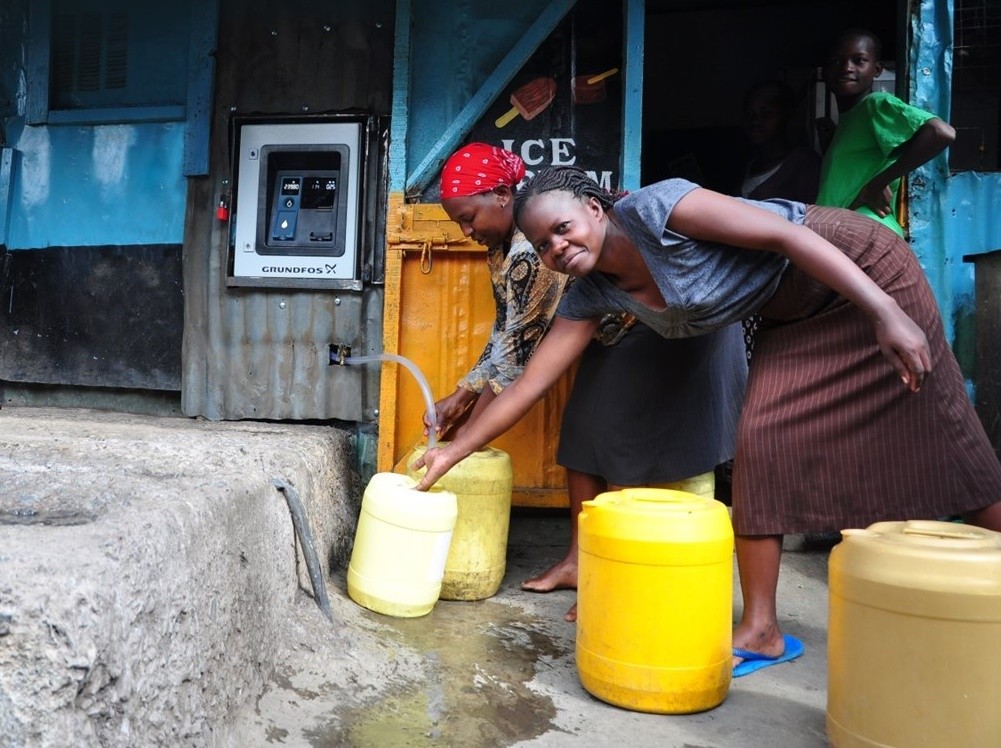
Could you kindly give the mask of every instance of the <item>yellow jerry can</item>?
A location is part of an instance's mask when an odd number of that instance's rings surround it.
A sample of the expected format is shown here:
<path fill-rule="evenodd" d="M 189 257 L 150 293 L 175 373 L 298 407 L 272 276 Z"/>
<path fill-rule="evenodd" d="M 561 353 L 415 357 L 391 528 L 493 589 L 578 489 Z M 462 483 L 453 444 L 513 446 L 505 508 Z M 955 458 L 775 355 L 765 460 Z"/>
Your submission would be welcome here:
<path fill-rule="evenodd" d="M 833 548 L 829 560 L 829 606 L 827 735 L 836 748 L 862 747 L 939 748 L 946 746 L 984 748 L 1001 746 L 1001 668 L 997 654 L 1001 637 L 1001 533 L 952 522 L 910 521 L 876 523 L 865 529 L 843 530 L 843 541 Z"/>
<path fill-rule="evenodd" d="M 505 575 L 513 478 L 512 463 L 508 453 L 488 446 L 470 455 L 455 465 L 435 485 L 456 495 L 458 513 L 449 553 L 445 565 L 440 597 L 447 600 L 481 600 L 496 594 Z M 406 463 L 408 467 L 427 450 L 425 446 L 418 446 Z M 415 478 L 420 474 L 411 470 L 410 475 Z"/>
<path fill-rule="evenodd" d="M 584 504 L 579 519 L 578 611 L 576 653 L 578 672 L 583 688 L 601 700 L 632 710 L 670 714 L 695 712 L 715 708 L 726 698 L 732 675 L 732 633 L 733 533 L 727 508 L 721 502 L 682 491 L 653 488 L 630 488 L 602 494 Z"/>
<path fill-rule="evenodd" d="M 426 492 L 415 490 L 416 483 L 411 477 L 394 473 L 376 473 L 365 489 L 347 576 L 348 596 L 360 605 L 379 613 L 399 617 L 417 617 L 429 613 L 439 598 L 444 570 L 457 515 L 457 502 L 454 494 L 437 486 Z"/>

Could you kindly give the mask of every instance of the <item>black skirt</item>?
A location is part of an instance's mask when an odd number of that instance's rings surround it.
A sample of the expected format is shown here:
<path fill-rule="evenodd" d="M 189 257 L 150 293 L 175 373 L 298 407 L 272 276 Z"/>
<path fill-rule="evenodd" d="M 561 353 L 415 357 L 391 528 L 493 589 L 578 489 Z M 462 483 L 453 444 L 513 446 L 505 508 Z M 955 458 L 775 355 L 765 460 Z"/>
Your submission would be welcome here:
<path fill-rule="evenodd" d="M 683 480 L 710 471 L 733 456 L 736 431 L 748 370 L 741 325 L 734 325 L 707 335 L 685 339 L 665 339 L 638 321 L 616 345 L 606 346 L 593 340 L 582 356 L 562 420 L 557 462 L 565 468 L 600 476 L 614 486 L 642 486 Z"/>

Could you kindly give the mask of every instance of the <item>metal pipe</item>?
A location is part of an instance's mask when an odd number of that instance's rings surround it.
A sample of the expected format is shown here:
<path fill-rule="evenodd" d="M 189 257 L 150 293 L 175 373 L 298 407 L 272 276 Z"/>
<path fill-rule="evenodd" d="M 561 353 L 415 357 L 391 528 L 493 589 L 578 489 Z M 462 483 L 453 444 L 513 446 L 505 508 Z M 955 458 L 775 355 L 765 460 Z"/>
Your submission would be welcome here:
<path fill-rule="evenodd" d="M 332 613 L 319 558 L 315 548 L 304 507 L 299 497 L 292 486 L 282 478 L 272 478 L 272 484 L 284 495 L 290 511 L 295 532 L 302 547 L 303 553 L 316 602 L 329 621 L 333 622 Z"/>

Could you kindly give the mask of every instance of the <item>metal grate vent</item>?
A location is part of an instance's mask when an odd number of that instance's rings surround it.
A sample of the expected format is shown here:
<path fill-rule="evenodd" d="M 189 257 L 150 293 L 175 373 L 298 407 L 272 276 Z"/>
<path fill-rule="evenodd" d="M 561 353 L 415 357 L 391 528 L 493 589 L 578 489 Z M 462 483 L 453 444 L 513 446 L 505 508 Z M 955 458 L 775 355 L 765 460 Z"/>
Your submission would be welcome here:
<path fill-rule="evenodd" d="M 69 3 L 60 3 L 59 8 L 53 15 L 51 63 L 52 96 L 56 102 L 71 103 L 81 94 L 126 88 L 128 83 L 129 19 L 127 11 L 72 10 Z"/>
<path fill-rule="evenodd" d="M 1001 55 L 1001 0 L 955 0 L 953 20 L 954 26 L 954 39 L 952 81 L 951 124 L 956 128 L 957 138 L 949 152 L 950 168 L 955 171 L 1001 169 Z"/>
<path fill-rule="evenodd" d="M 955 0 L 954 13 L 955 40 L 954 47 L 954 86 L 963 89 L 991 89 L 995 91 L 1001 88 L 1001 3 L 997 0 Z"/>
<path fill-rule="evenodd" d="M 109 14 L 107 29 L 107 39 L 105 61 L 105 88 L 112 89 L 124 89 L 127 85 L 128 56 L 129 38 L 129 18 L 127 12 L 117 12 Z"/>

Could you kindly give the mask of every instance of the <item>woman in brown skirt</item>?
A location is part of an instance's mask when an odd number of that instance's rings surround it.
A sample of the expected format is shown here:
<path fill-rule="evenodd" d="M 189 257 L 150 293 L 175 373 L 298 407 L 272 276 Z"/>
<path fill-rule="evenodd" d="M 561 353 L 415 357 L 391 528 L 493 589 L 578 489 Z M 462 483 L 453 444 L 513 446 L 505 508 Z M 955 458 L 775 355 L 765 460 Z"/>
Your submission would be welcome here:
<path fill-rule="evenodd" d="M 514 424 L 577 357 L 593 333 L 597 319 L 610 310 L 626 310 L 665 337 L 693 337 L 757 313 L 761 316 L 738 433 L 733 500 L 737 558 L 744 604 L 741 621 L 734 632 L 735 661 L 789 659 L 775 612 L 782 534 L 864 526 L 876 521 L 961 515 L 969 522 L 1001 532 L 1001 467 L 967 397 L 958 365 L 946 342 L 935 300 L 910 247 L 879 223 L 849 211 L 778 200 L 758 202 L 727 197 L 683 180 L 665 180 L 615 200 L 577 168 L 558 167 L 540 172 L 516 197 L 515 220 L 549 268 L 580 278 L 562 300 L 553 326 L 520 379 L 497 398 L 462 439 L 426 453 L 419 463 L 429 468 L 419 487 L 431 486 L 448 468 Z"/>

